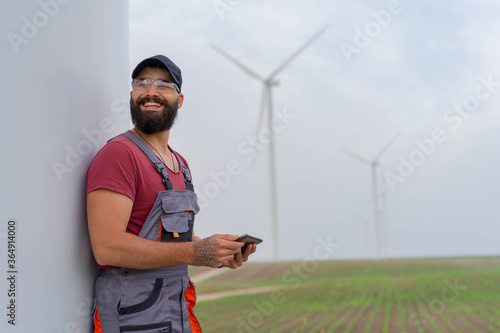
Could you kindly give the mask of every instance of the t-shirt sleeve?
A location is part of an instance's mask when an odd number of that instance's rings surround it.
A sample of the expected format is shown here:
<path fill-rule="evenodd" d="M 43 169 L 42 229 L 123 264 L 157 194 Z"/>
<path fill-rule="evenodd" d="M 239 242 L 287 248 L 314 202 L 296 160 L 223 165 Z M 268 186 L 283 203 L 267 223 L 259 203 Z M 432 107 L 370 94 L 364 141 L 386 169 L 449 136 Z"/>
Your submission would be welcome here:
<path fill-rule="evenodd" d="M 137 172 L 136 161 L 129 147 L 120 142 L 110 142 L 101 149 L 96 155 L 91 163 L 87 172 L 87 194 L 97 189 L 106 189 L 120 193 L 127 196 L 135 201 L 137 190 Z"/>

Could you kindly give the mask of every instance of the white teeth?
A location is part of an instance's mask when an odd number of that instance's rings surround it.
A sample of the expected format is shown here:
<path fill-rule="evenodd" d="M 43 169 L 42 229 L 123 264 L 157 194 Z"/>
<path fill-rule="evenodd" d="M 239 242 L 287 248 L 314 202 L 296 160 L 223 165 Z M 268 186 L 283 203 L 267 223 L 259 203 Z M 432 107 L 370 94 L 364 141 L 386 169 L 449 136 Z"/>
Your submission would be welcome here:
<path fill-rule="evenodd" d="M 148 106 L 156 106 L 160 107 L 161 105 L 161 104 L 153 102 L 147 102 L 143 104 L 143 105 L 147 107 Z"/>

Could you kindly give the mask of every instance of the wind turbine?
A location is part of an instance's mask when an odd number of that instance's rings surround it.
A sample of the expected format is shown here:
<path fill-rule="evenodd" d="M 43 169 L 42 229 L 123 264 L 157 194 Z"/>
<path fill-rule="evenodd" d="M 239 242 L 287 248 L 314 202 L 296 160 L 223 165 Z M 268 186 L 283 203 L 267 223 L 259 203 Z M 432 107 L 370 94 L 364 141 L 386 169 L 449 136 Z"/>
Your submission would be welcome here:
<path fill-rule="evenodd" d="M 275 170 L 275 160 L 274 137 L 272 126 L 273 111 L 272 88 L 278 84 L 278 81 L 274 78 L 315 40 L 328 29 L 326 25 L 317 32 L 305 43 L 291 55 L 267 77 L 262 77 L 233 57 L 215 45 L 211 45 L 217 52 L 232 62 L 249 75 L 263 83 L 263 91 L 260 105 L 260 109 L 256 132 L 259 133 L 264 114 L 267 110 L 267 120 L 269 132 L 269 148 L 268 152 L 269 166 L 269 196 L 270 222 L 270 233 L 271 261 L 277 262 L 277 245 L 278 241 L 277 226 L 277 211 L 276 206 L 277 198 Z"/>
<path fill-rule="evenodd" d="M 386 182 L 381 181 L 380 191 L 378 192 L 380 196 L 380 213 L 381 235 L 381 239 L 382 249 L 381 251 L 383 259 L 387 257 L 388 250 L 387 245 L 388 247 L 388 195 L 386 187 Z M 371 204 L 377 199 L 372 196 L 370 199 L 363 203 L 363 207 L 364 206 Z M 379 173 L 383 174 L 382 168 L 383 164 L 378 163 L 378 167 L 381 172 Z"/>
<path fill-rule="evenodd" d="M 366 219 L 359 216 L 355 214 L 352 214 L 351 216 L 358 221 L 363 223 L 364 227 L 364 238 L 365 250 L 366 258 L 368 259 L 370 255 L 369 256 L 368 241 L 368 225 L 369 219 Z"/>
<path fill-rule="evenodd" d="M 396 134 L 378 153 L 373 160 L 369 160 L 353 152 L 343 148 L 341 148 L 341 151 L 350 156 L 363 163 L 370 165 L 371 169 L 372 197 L 373 195 L 373 210 L 375 230 L 376 260 L 379 260 L 383 258 L 382 249 L 382 242 L 381 238 L 385 235 L 382 235 L 380 213 L 381 212 L 379 198 L 379 194 L 377 180 L 377 168 L 379 164 L 379 161 L 389 148 L 392 145 L 399 135 L 400 134 Z"/>
<path fill-rule="evenodd" d="M 387 195 L 386 182 L 382 181 L 381 184 L 381 192 L 380 190 L 381 198 L 381 213 L 383 224 L 382 232 L 383 256 L 385 259 L 387 256 L 388 250 L 387 245 L 388 247 L 388 204 Z"/>

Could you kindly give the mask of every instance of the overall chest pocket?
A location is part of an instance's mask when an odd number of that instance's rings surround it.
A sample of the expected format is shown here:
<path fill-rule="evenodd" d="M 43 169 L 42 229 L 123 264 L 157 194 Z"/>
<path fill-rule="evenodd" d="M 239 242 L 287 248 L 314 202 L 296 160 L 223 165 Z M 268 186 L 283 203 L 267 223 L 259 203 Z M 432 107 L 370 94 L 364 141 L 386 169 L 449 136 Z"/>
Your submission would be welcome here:
<path fill-rule="evenodd" d="M 196 201 L 196 199 L 190 196 L 171 196 L 162 199 L 162 209 L 163 211 L 160 217 L 160 240 L 164 242 L 185 242 L 192 241 L 192 236 L 195 214 L 199 211 L 199 207 Z"/>
<path fill-rule="evenodd" d="M 160 240 L 163 242 L 183 242 L 192 241 L 192 234 L 194 222 L 194 218 L 190 217 L 189 212 L 182 212 L 178 213 L 170 214 L 166 215 L 162 215 L 160 219 Z"/>

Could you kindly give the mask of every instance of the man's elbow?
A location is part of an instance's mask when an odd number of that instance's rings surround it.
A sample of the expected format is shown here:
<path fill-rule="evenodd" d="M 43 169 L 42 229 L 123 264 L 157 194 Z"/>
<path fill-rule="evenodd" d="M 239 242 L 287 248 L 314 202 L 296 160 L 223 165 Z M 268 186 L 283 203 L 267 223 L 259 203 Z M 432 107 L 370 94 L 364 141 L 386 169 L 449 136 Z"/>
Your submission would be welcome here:
<path fill-rule="evenodd" d="M 93 251 L 94 258 L 98 265 L 103 266 L 109 266 L 109 261 L 105 254 L 101 253 L 100 251 L 96 251 L 94 248 Z"/>
<path fill-rule="evenodd" d="M 95 260 L 99 266 L 112 266 L 109 262 L 105 256 L 103 256 L 97 255 L 94 251 L 94 256 Z"/>
<path fill-rule="evenodd" d="M 117 266 L 116 259 L 113 255 L 112 251 L 104 246 L 96 245 L 93 244 L 92 247 L 93 254 L 96 261 L 100 266 Z"/>

